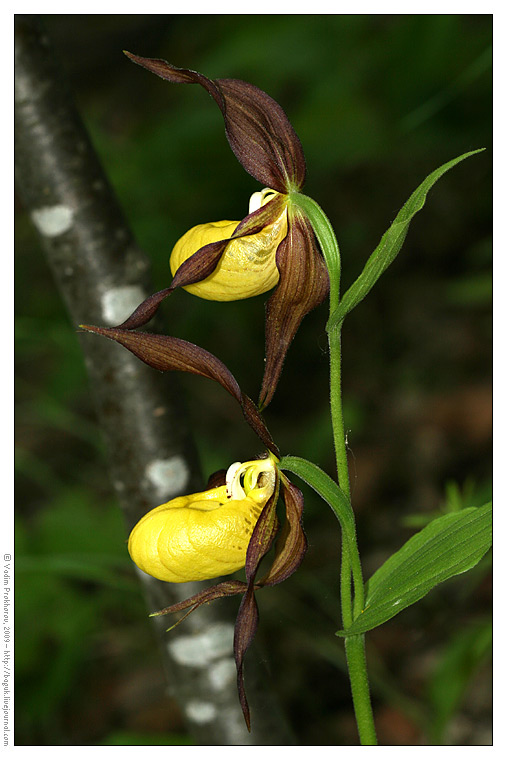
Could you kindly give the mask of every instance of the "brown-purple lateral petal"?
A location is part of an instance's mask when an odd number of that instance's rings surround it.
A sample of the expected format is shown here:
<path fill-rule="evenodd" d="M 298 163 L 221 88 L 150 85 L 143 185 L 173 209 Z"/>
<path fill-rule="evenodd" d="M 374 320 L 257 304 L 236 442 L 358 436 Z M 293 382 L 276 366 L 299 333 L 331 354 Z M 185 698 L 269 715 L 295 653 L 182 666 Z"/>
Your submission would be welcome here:
<path fill-rule="evenodd" d="M 258 581 L 259 586 L 271 586 L 282 582 L 295 572 L 303 560 L 307 547 L 307 540 L 302 527 L 302 516 L 304 503 L 302 492 L 282 474 L 282 490 L 286 513 L 286 520 L 275 545 L 275 558 L 267 574 Z"/>
<path fill-rule="evenodd" d="M 246 171 L 264 185 L 282 193 L 301 188 L 305 178 L 305 160 L 300 141 L 281 106 L 267 94 L 255 86 L 241 80 L 229 79 L 211 80 L 197 72 L 172 66 L 164 60 L 145 58 L 125 52 L 131 60 L 170 82 L 200 84 L 214 99 L 222 111 L 227 137 L 232 150 Z"/>
<path fill-rule="evenodd" d="M 181 264 L 174 276 L 171 286 L 172 290 L 199 282 L 210 276 L 215 270 L 226 248 L 231 239 L 226 239 L 207 244 L 198 250 Z"/>
<path fill-rule="evenodd" d="M 260 398 L 260 408 L 268 405 L 274 395 L 288 348 L 304 316 L 321 303 L 327 295 L 329 288 L 329 278 L 325 263 L 318 249 L 314 233 L 308 220 L 299 210 L 289 209 L 289 227 L 288 234 L 278 247 L 276 260 L 280 276 L 278 285 L 266 306 L 266 362 Z"/>
<path fill-rule="evenodd" d="M 127 319 L 122 324 L 117 327 L 131 330 L 145 325 L 154 315 L 158 309 L 160 303 L 172 293 L 174 288 L 170 287 L 153 294 L 143 301 Z"/>
<path fill-rule="evenodd" d="M 229 238 L 205 245 L 186 260 L 178 269 L 174 276 L 171 286 L 156 293 L 145 299 L 119 328 L 132 330 L 144 326 L 155 314 L 162 301 L 170 295 L 177 287 L 184 287 L 206 279 L 214 272 L 224 251 L 231 239 Z M 285 196 L 277 195 L 276 197 L 260 208 L 245 217 L 238 225 L 233 233 L 232 238 L 238 238 L 257 233 L 277 219 L 281 213 L 286 202 Z"/>
<path fill-rule="evenodd" d="M 276 507 L 279 489 L 279 474 L 276 470 L 276 482 L 275 491 L 264 507 L 257 521 L 248 546 L 245 567 L 245 572 L 248 583 L 248 588 L 242 600 L 236 621 L 234 641 L 234 649 L 237 671 L 237 685 L 240 702 L 248 730 L 250 730 L 250 714 L 244 685 L 243 672 L 243 660 L 246 652 L 254 638 L 258 623 L 258 609 L 254 594 L 256 586 L 255 577 L 261 561 L 270 549 L 278 529 L 278 521 L 276 515 Z"/>
<path fill-rule="evenodd" d="M 278 529 L 278 520 L 276 514 L 276 507 L 278 499 L 279 487 L 278 470 L 276 474 L 277 480 L 274 492 L 263 508 L 252 533 L 248 546 L 246 555 L 245 570 L 246 577 L 249 584 L 253 584 L 261 561 L 270 549 Z"/>
<path fill-rule="evenodd" d="M 178 287 L 183 287 L 204 280 L 214 272 L 230 240 L 244 237 L 258 233 L 266 226 L 276 221 L 282 212 L 286 201 L 285 196 L 278 195 L 262 207 L 248 215 L 238 224 L 231 237 L 226 239 L 207 244 L 198 250 L 180 265 L 174 276 L 170 289 L 171 291 Z"/>
<path fill-rule="evenodd" d="M 266 426 L 258 409 L 252 400 L 247 395 L 243 394 L 242 406 L 243 414 L 247 422 L 263 443 L 267 449 L 273 452 L 278 457 L 280 457 L 280 453 L 278 447 L 274 442 L 269 431 Z"/>
<path fill-rule="evenodd" d="M 245 582 L 233 580 L 231 581 L 225 581 L 208 588 L 182 601 L 154 613 L 151 613 L 150 617 L 155 617 L 187 610 L 186 614 L 181 617 L 173 627 L 179 624 L 194 611 L 199 608 L 202 604 L 208 603 L 220 598 L 247 592 L 248 586 Z"/>
<path fill-rule="evenodd" d="M 236 238 L 255 234 L 259 232 L 265 227 L 274 222 L 278 219 L 287 203 L 287 196 L 282 194 L 278 194 L 264 205 L 254 211 L 243 218 L 234 231 L 232 238 Z"/>
<path fill-rule="evenodd" d="M 279 457 L 279 452 L 260 414 L 252 400 L 242 392 L 234 376 L 217 357 L 193 343 L 174 337 L 134 331 L 117 328 L 108 328 L 81 324 L 82 329 L 108 338 L 122 345 L 151 367 L 160 371 L 180 371 L 192 373 L 216 381 L 236 399 L 241 406 L 245 419 L 267 448 Z"/>
<path fill-rule="evenodd" d="M 246 652 L 252 642 L 256 632 L 258 625 L 259 616 L 257 604 L 254 593 L 254 588 L 251 583 L 242 599 L 239 609 L 236 622 L 234 634 L 234 654 L 236 663 L 237 675 L 237 686 L 239 698 L 245 721 L 248 731 L 251 731 L 250 722 L 250 712 L 245 690 L 243 672 L 243 663 Z"/>
<path fill-rule="evenodd" d="M 180 266 L 174 277 L 170 287 L 164 289 L 150 296 L 142 302 L 128 318 L 118 328 L 132 330 L 144 326 L 155 314 L 162 301 L 170 295 L 177 288 L 196 283 L 208 277 L 214 272 L 229 241 L 227 239 L 208 244 L 200 249 Z"/>
<path fill-rule="evenodd" d="M 122 345 L 151 367 L 160 371 L 183 371 L 202 376 L 217 381 L 240 403 L 242 394 L 238 384 L 233 375 L 219 359 L 209 352 L 190 342 L 174 337 L 142 332 L 134 332 L 117 328 L 107 328 L 85 325 L 81 325 L 82 329 L 107 337 Z"/>

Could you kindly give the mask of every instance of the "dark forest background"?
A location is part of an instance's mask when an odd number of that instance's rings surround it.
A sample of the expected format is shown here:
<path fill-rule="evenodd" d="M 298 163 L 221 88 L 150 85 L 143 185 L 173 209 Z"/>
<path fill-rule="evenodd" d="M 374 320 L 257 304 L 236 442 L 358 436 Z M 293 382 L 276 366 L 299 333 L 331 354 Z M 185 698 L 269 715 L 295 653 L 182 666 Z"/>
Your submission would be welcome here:
<path fill-rule="evenodd" d="M 168 85 L 126 60 L 123 49 L 201 71 L 208 76 L 241 78 L 258 85 L 283 105 L 301 139 L 309 166 L 305 191 L 322 205 L 335 227 L 342 253 L 344 289 L 350 284 L 409 194 L 435 167 L 464 152 L 485 146 L 489 150 L 464 162 L 440 180 L 412 224 L 402 253 L 363 303 L 348 317 L 344 330 L 344 403 L 359 540 L 367 577 L 418 528 L 440 511 L 484 503 L 491 493 L 491 340 L 492 18 L 487 15 L 242 15 L 55 15 L 42 17 L 97 151 L 138 240 L 151 259 L 156 289 L 169 284 L 168 258 L 176 238 L 198 222 L 243 218 L 257 183 L 239 166 L 225 139 L 220 111 L 200 88 Z M 16 626 L 16 723 L 18 744 L 189 744 L 179 707 L 166 695 L 159 660 L 134 572 L 126 552 L 124 527 L 112 491 L 79 345 L 21 203 L 16 204 Z M 474 570 L 437 588 L 423 600 L 368 636 L 373 699 L 382 744 L 490 744 L 490 562 L 487 556 Z M 306 488 L 305 528 L 311 545 L 302 567 L 287 583 L 260 596 L 260 636 L 269 655 L 273 680 L 301 745 L 351 744 L 356 737 L 341 642 L 332 634 L 340 626 L 338 596 L 339 530 L 332 513 Z M 290 350 L 278 391 L 265 417 L 282 452 L 305 456 L 334 475 L 330 426 L 324 305 L 306 318 Z M 167 332 L 203 346 L 223 359 L 248 394 L 256 397 L 262 373 L 265 297 L 227 304 L 204 302 L 180 291 L 162 306 Z M 202 462 L 203 486 L 209 473 L 255 454 L 251 433 L 239 422 L 236 408 L 220 387 L 187 375 L 182 383 Z"/>

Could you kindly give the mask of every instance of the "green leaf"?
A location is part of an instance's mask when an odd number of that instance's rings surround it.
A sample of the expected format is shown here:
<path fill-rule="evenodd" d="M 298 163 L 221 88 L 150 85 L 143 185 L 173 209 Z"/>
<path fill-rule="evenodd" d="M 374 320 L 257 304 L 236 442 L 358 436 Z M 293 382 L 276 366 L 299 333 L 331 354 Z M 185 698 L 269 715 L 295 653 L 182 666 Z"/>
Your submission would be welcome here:
<path fill-rule="evenodd" d="M 362 272 L 344 295 L 339 304 L 332 312 L 328 324 L 328 331 L 341 323 L 345 317 L 367 294 L 398 254 L 406 237 L 411 220 L 424 206 L 428 192 L 442 175 L 463 160 L 484 150 L 480 149 L 468 152 L 444 164 L 429 175 L 420 185 L 401 209 L 391 226 L 382 237 L 380 243 L 369 258 Z"/>
<path fill-rule="evenodd" d="M 293 456 L 283 456 L 279 463 L 280 469 L 294 473 L 314 489 L 317 494 L 331 506 L 349 542 L 352 546 L 355 542 L 355 520 L 350 502 L 334 480 L 316 465 L 302 458 Z"/>
<path fill-rule="evenodd" d="M 368 581 L 365 608 L 346 631 L 338 631 L 337 635 L 346 636 L 364 633 L 380 625 L 423 597 L 436 585 L 475 566 L 492 544 L 492 513 L 491 502 L 479 508 L 473 507 L 437 518 L 407 541 L 402 548 L 388 559 Z"/>
<path fill-rule="evenodd" d="M 320 206 L 311 198 L 301 193 L 294 191 L 290 193 L 290 201 L 304 212 L 310 221 L 319 243 L 325 261 L 329 276 L 330 284 L 330 311 L 332 311 L 338 306 L 341 268 L 340 253 L 338 244 L 331 224 L 328 218 Z"/>
<path fill-rule="evenodd" d="M 284 456 L 278 464 L 281 469 L 295 474 L 312 487 L 315 492 L 331 507 L 341 526 L 343 537 L 343 550 L 348 552 L 354 583 L 354 588 L 356 596 L 356 604 L 361 605 L 364 591 L 361 565 L 357 545 L 354 515 L 350 501 L 334 480 L 316 465 L 300 457 Z"/>

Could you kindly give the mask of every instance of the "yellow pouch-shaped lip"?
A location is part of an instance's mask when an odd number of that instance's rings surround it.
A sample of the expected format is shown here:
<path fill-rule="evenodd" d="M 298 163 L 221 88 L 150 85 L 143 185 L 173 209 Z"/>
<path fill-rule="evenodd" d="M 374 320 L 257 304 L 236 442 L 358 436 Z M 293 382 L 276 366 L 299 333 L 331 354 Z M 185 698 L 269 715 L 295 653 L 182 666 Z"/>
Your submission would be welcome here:
<path fill-rule="evenodd" d="M 129 552 L 135 564 L 147 573 L 161 580 L 172 582 L 198 581 L 232 573 L 245 566 L 246 552 L 253 529 L 262 508 L 250 499 L 239 501 L 227 499 L 226 486 L 214 490 L 175 499 L 150 511 L 135 527 L 129 539 Z"/>
<path fill-rule="evenodd" d="M 262 294 L 273 288 L 278 283 L 279 274 L 276 264 L 276 253 L 278 246 L 287 234 L 287 212 L 285 208 L 283 212 L 273 223 L 266 226 L 258 233 L 234 239 L 228 244 L 214 272 L 202 281 L 186 286 L 185 290 L 206 300 L 228 301 L 239 300 Z M 174 275 L 183 262 L 207 244 L 230 238 L 239 222 L 225 220 L 197 225 L 182 236 L 173 249 L 170 259 L 171 272 Z"/>
<path fill-rule="evenodd" d="M 237 463 L 230 468 L 232 482 L 214 489 L 176 498 L 150 511 L 139 521 L 130 534 L 128 548 L 131 558 L 141 570 L 161 580 L 175 583 L 204 580 L 233 573 L 245 566 L 247 548 L 254 528 L 263 507 L 273 492 L 274 478 L 271 474 L 272 464 L 269 459 L 243 464 Z M 256 487 L 257 476 L 266 471 L 266 467 L 270 467 L 268 481 L 260 487 Z M 244 476 L 245 487 L 249 492 L 248 497 L 239 480 Z"/>

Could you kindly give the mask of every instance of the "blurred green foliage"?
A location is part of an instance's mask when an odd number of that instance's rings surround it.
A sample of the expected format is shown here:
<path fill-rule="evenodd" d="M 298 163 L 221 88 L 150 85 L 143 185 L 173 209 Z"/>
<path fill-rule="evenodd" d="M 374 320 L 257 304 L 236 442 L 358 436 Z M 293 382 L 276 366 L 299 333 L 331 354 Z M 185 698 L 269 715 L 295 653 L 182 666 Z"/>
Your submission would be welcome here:
<path fill-rule="evenodd" d="M 429 681 L 428 692 L 429 701 L 432 714 L 431 732 L 430 737 L 433 744 L 441 744 L 445 736 L 445 731 L 447 724 L 463 698 L 463 697 L 477 668 L 490 658 L 492 643 L 492 626 L 490 621 L 481 619 L 470 623 L 465 629 L 453 633 L 448 643 L 444 648 L 436 667 Z"/>
<path fill-rule="evenodd" d="M 136 745 L 142 745 L 146 746 L 153 745 L 190 745 L 194 743 L 191 738 L 183 734 L 146 734 L 124 731 L 120 731 L 110 734 L 101 744 L 114 746 L 123 745 L 129 746 Z"/>
<path fill-rule="evenodd" d="M 151 258 L 156 290 L 169 283 L 168 258 L 175 240 L 194 224 L 223 218 L 242 219 L 256 184 L 239 166 L 226 143 L 219 111 L 200 89 L 171 86 L 128 62 L 121 53 L 124 48 L 217 77 L 243 78 L 266 90 L 283 105 L 302 140 L 309 168 L 305 191 L 320 203 L 335 226 L 342 253 L 344 288 L 348 287 L 412 190 L 433 168 L 470 149 L 489 148 L 444 177 L 412 226 L 402 252 L 388 273 L 347 321 L 344 331 L 344 392 L 355 509 L 367 576 L 410 535 L 405 519 L 410 514 L 421 524 L 438 509 L 451 481 L 469 504 L 468 482 L 485 502 L 491 489 L 491 202 L 492 18 L 487 15 L 205 15 L 46 16 L 44 20 L 103 164 L 138 239 Z M 107 477 L 104 448 L 96 426 L 80 349 L 26 216 L 19 207 L 16 222 L 17 457 L 16 580 L 16 723 L 18 744 L 188 744 L 178 707 L 166 696 L 141 597 L 125 549 L 125 534 Z M 489 742 L 488 661 L 489 573 L 474 572 L 440 587 L 417 605 L 371 635 L 368 650 L 380 740 L 384 744 Z M 311 546 L 301 570 L 282 587 L 260 594 L 261 636 L 274 659 L 279 693 L 302 744 L 355 744 L 356 740 L 338 629 L 338 528 L 331 514 L 307 491 L 305 526 Z M 334 472 L 327 404 L 326 306 L 306 317 L 288 356 L 279 391 L 265 416 L 282 452 L 303 456 Z M 200 344 L 224 360 L 248 394 L 256 395 L 262 374 L 264 297 L 231 304 L 204 302 L 178 292 L 163 307 L 168 332 Z M 219 387 L 189 376 L 184 387 L 205 474 L 252 455 L 250 435 Z"/>

